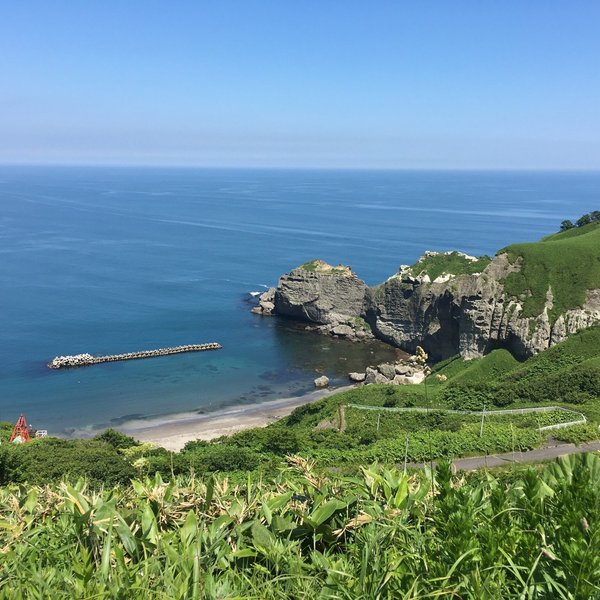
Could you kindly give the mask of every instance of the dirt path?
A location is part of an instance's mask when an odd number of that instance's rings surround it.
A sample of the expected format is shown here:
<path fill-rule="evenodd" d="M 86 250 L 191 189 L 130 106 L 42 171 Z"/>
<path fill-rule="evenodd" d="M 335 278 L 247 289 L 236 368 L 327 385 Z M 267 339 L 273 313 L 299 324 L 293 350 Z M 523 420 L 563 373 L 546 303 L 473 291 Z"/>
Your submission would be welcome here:
<path fill-rule="evenodd" d="M 563 444 L 521 452 L 498 454 L 493 454 L 486 456 L 482 456 L 456 459 L 451 463 L 456 471 L 471 471 L 483 468 L 505 466 L 515 463 L 522 464 L 541 462 L 553 459 L 561 456 L 589 452 L 600 451 L 600 441 L 596 441 L 579 445 L 571 444 Z M 410 468 L 423 468 L 431 463 L 410 463 L 406 466 Z"/>

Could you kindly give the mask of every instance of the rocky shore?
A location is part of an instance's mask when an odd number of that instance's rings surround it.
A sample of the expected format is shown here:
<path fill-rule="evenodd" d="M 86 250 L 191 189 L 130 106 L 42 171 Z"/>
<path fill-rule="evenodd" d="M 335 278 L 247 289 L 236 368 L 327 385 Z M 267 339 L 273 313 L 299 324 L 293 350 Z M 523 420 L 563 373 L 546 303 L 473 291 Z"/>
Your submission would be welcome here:
<path fill-rule="evenodd" d="M 426 377 L 432 372 L 427 363 L 428 356 L 422 348 L 418 347 L 415 355 L 410 356 L 404 360 L 399 360 L 393 363 L 382 363 L 376 366 L 368 366 L 365 371 L 347 373 L 348 377 L 351 382 L 357 385 L 382 384 L 400 385 L 417 384 L 423 382 Z M 327 387 L 329 383 L 327 376 L 321 376 L 314 380 L 315 387 L 320 388 Z"/>

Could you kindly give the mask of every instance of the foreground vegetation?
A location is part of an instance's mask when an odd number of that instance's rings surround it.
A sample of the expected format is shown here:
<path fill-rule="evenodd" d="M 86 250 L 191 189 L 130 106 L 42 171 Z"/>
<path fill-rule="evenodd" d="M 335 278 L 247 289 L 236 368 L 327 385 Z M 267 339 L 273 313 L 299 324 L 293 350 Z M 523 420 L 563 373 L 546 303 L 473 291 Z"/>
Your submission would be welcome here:
<path fill-rule="evenodd" d="M 363 468 L 358 477 L 323 476 L 309 461 L 296 457 L 275 477 L 267 481 L 250 475 L 242 484 L 233 486 L 224 478 L 177 478 L 166 484 L 159 476 L 95 494 L 82 482 L 42 487 L 16 487 L 0 490 L 0 595 L 14 599 L 43 598 L 279 599 L 283 598 L 369 600 L 398 598 L 543 599 L 579 599 L 600 597 L 600 457 L 591 454 L 563 459 L 540 470 L 518 470 L 498 475 L 452 476 L 448 464 L 441 464 L 436 471 L 411 476 L 395 469 Z"/>

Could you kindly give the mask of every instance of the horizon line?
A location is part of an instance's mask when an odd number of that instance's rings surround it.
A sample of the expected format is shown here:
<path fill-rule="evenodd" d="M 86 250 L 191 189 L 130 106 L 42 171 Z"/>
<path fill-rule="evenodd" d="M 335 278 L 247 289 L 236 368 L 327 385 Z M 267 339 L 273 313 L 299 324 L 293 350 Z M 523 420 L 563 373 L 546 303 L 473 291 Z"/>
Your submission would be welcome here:
<path fill-rule="evenodd" d="M 449 172 L 575 172 L 595 173 L 600 171 L 600 167 L 522 167 L 514 166 L 510 167 L 494 166 L 483 167 L 441 166 L 388 167 L 384 166 L 309 166 L 291 165 L 287 166 L 277 165 L 238 165 L 180 164 L 158 163 L 154 164 L 142 163 L 104 163 L 28 162 L 0 162 L 0 167 L 32 167 L 91 168 L 118 168 L 204 170 L 249 170 L 290 171 L 379 171 L 410 172 L 414 171 L 433 172 L 443 171 Z"/>

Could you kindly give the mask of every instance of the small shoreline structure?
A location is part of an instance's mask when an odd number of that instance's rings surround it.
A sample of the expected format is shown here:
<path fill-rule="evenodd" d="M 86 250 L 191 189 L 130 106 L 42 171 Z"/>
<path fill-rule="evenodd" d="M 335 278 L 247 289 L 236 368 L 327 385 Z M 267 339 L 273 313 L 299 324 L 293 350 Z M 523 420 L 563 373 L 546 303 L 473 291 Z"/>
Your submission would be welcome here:
<path fill-rule="evenodd" d="M 116 355 L 94 356 L 88 353 L 68 356 L 57 356 L 47 364 L 48 368 L 55 369 L 80 367 L 109 362 L 141 359 L 182 353 L 215 350 L 223 348 L 219 343 L 213 342 L 203 344 L 194 344 L 172 347 L 119 354 Z"/>

